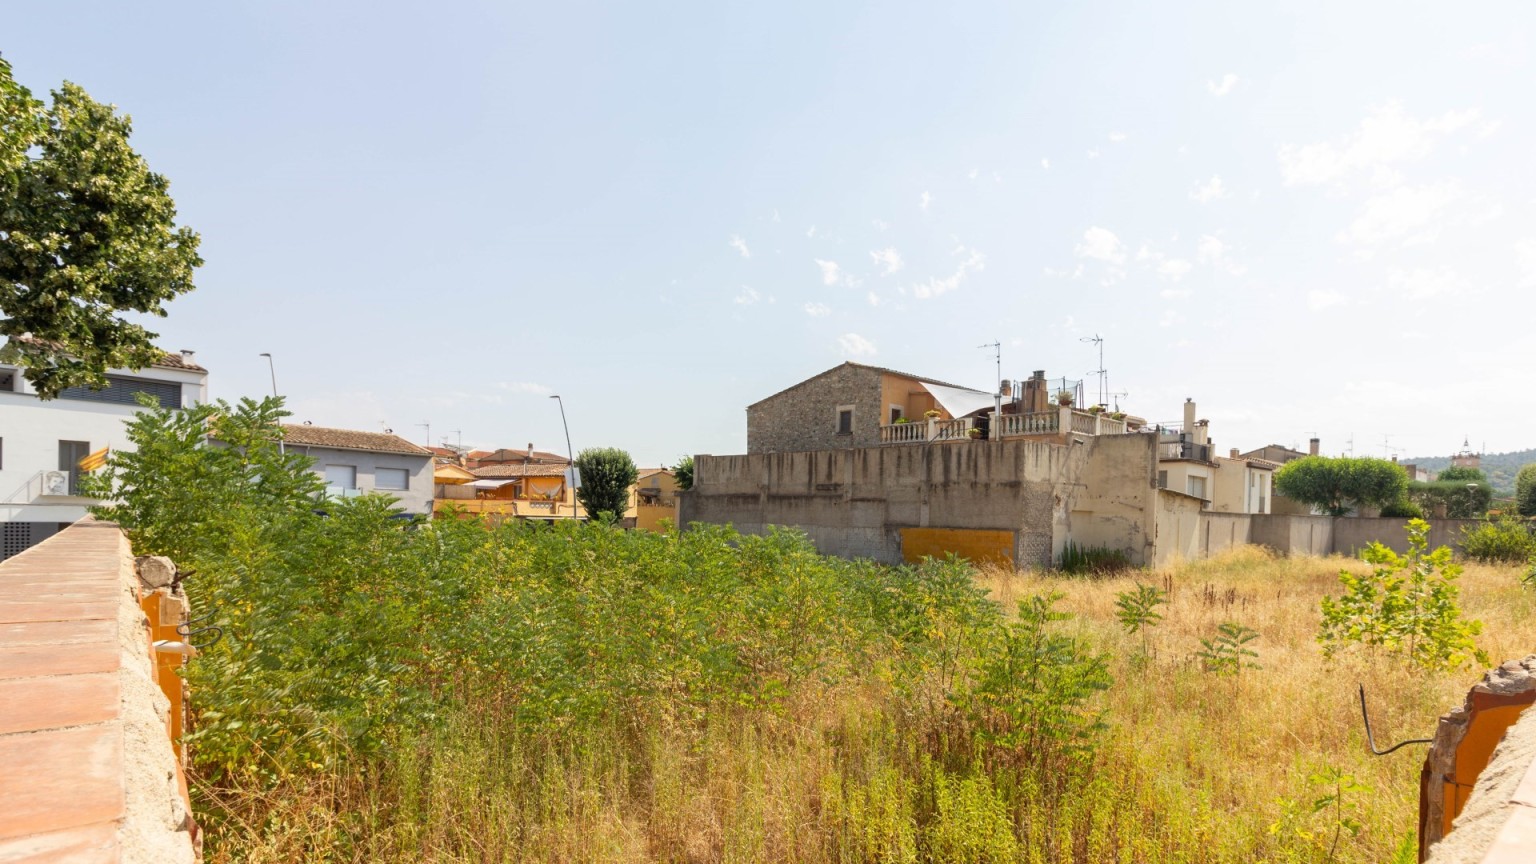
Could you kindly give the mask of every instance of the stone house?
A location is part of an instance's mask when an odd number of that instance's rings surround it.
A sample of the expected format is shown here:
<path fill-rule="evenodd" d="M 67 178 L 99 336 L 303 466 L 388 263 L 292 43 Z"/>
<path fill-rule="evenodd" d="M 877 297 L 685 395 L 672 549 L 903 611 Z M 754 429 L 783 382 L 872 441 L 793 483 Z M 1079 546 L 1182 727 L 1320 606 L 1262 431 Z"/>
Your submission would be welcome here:
<path fill-rule="evenodd" d="M 849 361 L 747 406 L 747 453 L 796 452 L 880 446 L 883 426 L 897 425 L 899 420 L 924 421 L 926 412 L 936 411 L 941 422 L 965 417 L 995 408 L 996 397 L 991 393 L 883 368 Z"/>

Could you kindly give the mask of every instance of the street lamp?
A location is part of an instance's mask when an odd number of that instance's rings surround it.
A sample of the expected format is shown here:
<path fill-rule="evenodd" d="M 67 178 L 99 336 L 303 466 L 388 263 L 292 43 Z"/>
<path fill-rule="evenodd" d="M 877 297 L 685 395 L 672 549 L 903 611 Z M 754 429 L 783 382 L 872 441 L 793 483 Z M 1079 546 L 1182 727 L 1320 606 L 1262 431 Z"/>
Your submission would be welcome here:
<path fill-rule="evenodd" d="M 275 375 L 275 367 L 272 354 L 267 352 L 262 352 L 259 356 L 266 358 L 269 364 L 269 372 L 271 376 L 273 395 L 274 399 L 279 398 Z M 279 437 L 279 441 L 280 455 L 285 455 L 285 445 L 282 437 Z"/>
<path fill-rule="evenodd" d="M 575 492 L 577 477 L 573 451 L 570 440 L 568 425 L 563 407 L 563 401 L 558 394 L 552 394 L 549 398 L 555 399 L 559 405 L 562 419 L 562 424 L 567 442 L 567 446 L 569 467 L 567 481 L 571 489 L 573 504 L 572 517 L 575 518 L 576 509 L 575 498 Z"/>

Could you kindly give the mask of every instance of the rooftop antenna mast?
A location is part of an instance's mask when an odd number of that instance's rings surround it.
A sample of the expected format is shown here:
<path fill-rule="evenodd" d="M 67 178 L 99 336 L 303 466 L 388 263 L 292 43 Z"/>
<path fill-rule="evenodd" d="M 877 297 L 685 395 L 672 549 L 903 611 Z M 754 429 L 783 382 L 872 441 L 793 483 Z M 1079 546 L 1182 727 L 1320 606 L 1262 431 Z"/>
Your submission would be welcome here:
<path fill-rule="evenodd" d="M 994 389 L 995 402 L 996 406 L 996 414 L 1001 416 L 1002 408 L 1000 344 L 1000 339 L 991 343 L 987 343 L 976 347 L 979 348 L 992 348 L 994 352 L 996 365 L 997 379 Z"/>
<path fill-rule="evenodd" d="M 426 431 L 426 444 L 429 448 L 431 445 L 430 430 L 430 421 L 417 424 L 414 424 L 425 429 Z"/>
<path fill-rule="evenodd" d="M 462 452 L 462 430 L 451 430 L 449 431 L 457 436 L 457 444 L 455 449 L 460 452 Z"/>
<path fill-rule="evenodd" d="M 1107 371 L 1104 367 L 1103 348 L 1104 339 L 1100 335 L 1096 334 L 1090 337 L 1080 337 L 1081 342 L 1096 344 L 1098 351 L 1099 361 L 1097 370 L 1091 370 L 1086 374 L 1097 374 L 1100 379 L 1098 404 L 1105 404 L 1108 398 L 1107 383 Z"/>

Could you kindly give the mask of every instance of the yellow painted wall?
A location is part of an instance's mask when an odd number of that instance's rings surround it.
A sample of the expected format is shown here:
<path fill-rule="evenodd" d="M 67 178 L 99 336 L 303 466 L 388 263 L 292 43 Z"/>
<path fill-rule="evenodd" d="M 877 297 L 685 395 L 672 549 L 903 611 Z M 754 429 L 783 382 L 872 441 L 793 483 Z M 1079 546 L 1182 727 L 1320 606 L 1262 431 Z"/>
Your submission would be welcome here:
<path fill-rule="evenodd" d="M 952 419 L 917 380 L 896 375 L 884 374 L 881 383 L 881 403 L 880 424 L 885 425 L 891 423 L 890 412 L 891 406 L 899 405 L 904 407 L 904 416 L 913 421 L 923 420 L 926 411 L 933 409 L 941 411 L 942 415 L 941 419 Z"/>
<path fill-rule="evenodd" d="M 986 563 L 1013 566 L 1014 531 L 995 530 L 938 528 L 901 528 L 900 532 L 903 558 L 907 563 L 919 563 L 924 557 L 942 558 L 951 553 L 977 564 Z"/>

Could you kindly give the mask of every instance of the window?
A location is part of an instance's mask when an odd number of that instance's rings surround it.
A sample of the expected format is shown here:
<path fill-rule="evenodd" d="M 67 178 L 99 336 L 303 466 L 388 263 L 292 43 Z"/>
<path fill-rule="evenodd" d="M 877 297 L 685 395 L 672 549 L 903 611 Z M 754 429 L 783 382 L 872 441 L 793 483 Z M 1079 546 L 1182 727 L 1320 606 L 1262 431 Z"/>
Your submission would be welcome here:
<path fill-rule="evenodd" d="M 1165 470 L 1159 470 L 1157 473 L 1157 488 L 1164 489 L 1168 488 L 1168 472 Z"/>
<path fill-rule="evenodd" d="M 18 370 L 10 368 L 0 368 L 0 392 L 17 392 L 17 387 L 20 376 Z"/>
<path fill-rule="evenodd" d="M 68 441 L 60 440 L 59 445 L 59 470 L 68 474 L 67 495 L 79 495 L 79 480 L 82 473 L 79 468 L 79 462 L 87 456 L 90 452 L 89 442 L 81 441 Z"/>
<path fill-rule="evenodd" d="M 325 479 L 328 486 L 337 487 L 344 489 L 356 489 L 356 467 L 348 465 L 325 465 Z"/>
<path fill-rule="evenodd" d="M 381 490 L 407 490 L 409 476 L 407 470 L 402 468 L 375 468 L 375 488 Z"/>
<path fill-rule="evenodd" d="M 854 411 L 853 406 L 839 406 L 837 410 L 837 435 L 851 435 L 853 431 L 853 421 Z"/>
<path fill-rule="evenodd" d="M 1206 498 L 1206 478 L 1201 476 L 1191 476 L 1187 478 L 1187 493 L 1192 496 L 1204 499 Z"/>
<path fill-rule="evenodd" d="M 890 406 L 890 423 L 894 424 L 904 416 L 904 410 L 902 406 L 894 406 Z"/>
<path fill-rule="evenodd" d="M 129 405 L 137 405 L 137 394 L 142 393 L 149 395 L 163 408 L 178 409 L 182 407 L 181 387 L 179 383 L 159 381 L 116 375 L 107 375 L 107 387 L 100 390 L 93 390 L 88 387 L 70 387 L 60 392 L 57 398 L 62 399 Z"/>

